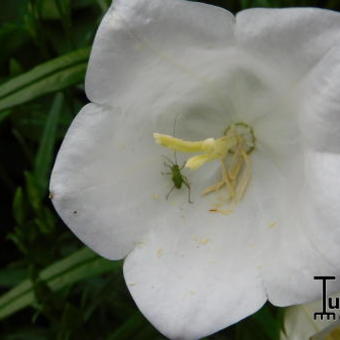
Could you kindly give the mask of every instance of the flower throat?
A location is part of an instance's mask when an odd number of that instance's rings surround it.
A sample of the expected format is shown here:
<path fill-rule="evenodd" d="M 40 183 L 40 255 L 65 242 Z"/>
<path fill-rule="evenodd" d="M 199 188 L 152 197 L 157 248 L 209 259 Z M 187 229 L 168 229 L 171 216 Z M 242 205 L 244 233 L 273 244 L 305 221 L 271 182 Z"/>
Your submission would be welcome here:
<path fill-rule="evenodd" d="M 154 133 L 155 142 L 170 149 L 183 152 L 197 152 L 202 153 L 188 159 L 185 164 L 185 167 L 193 170 L 199 168 L 207 162 L 216 160 L 220 162 L 221 166 L 221 179 L 216 183 L 206 188 L 202 194 L 206 195 L 226 188 L 227 194 L 216 206 L 208 211 L 226 214 L 232 212 L 232 209 L 221 209 L 221 207 L 227 203 L 233 208 L 238 204 L 243 197 L 250 183 L 252 171 L 250 154 L 254 151 L 256 144 L 256 140 L 254 132 L 251 126 L 242 122 L 237 122 L 229 125 L 224 132 L 223 136 L 217 139 L 212 138 L 208 138 L 201 141 L 188 141 L 164 134 Z"/>

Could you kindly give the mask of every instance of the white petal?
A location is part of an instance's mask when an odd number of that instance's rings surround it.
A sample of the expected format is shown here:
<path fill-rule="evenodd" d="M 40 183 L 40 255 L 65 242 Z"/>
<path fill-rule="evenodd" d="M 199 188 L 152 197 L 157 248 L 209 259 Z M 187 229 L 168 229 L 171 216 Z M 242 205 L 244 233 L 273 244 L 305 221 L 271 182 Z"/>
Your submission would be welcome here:
<path fill-rule="evenodd" d="M 276 228 L 272 240 L 266 250 L 267 260 L 267 267 L 263 274 L 266 283 L 269 299 L 273 304 L 283 306 L 307 302 L 321 297 L 321 286 L 319 281 L 312 279 L 318 275 L 331 275 L 340 276 L 340 265 L 339 261 L 340 253 L 339 243 L 340 239 L 340 181 L 339 177 L 340 169 L 340 155 L 310 151 L 305 154 L 304 176 L 290 197 L 290 204 L 286 206 L 286 223 L 280 228 Z M 340 282 L 336 280 L 329 283 L 329 293 L 340 290 Z"/>
<path fill-rule="evenodd" d="M 173 95 L 186 97 L 185 87 L 188 82 L 198 83 L 205 87 L 215 101 L 223 100 L 215 93 L 220 91 L 210 84 L 210 80 L 220 73 L 219 67 L 220 63 L 216 62 L 219 50 L 233 45 L 234 25 L 234 15 L 220 8 L 202 4 L 179 0 L 119 0 L 114 2 L 101 23 L 93 46 L 86 81 L 86 89 L 88 96 L 93 102 L 111 104 L 123 103 L 143 112 L 140 114 L 147 114 L 150 104 L 156 105 L 161 100 L 166 101 L 171 99 Z"/>
<path fill-rule="evenodd" d="M 340 252 L 339 244 L 340 240 L 340 177 L 340 154 L 316 152 L 312 151 L 306 154 L 305 166 L 308 172 L 306 170 L 306 195 L 310 195 L 310 199 L 307 206 L 307 213 L 311 214 L 310 228 L 308 229 L 310 238 L 319 249 L 321 254 L 328 259 L 329 263 L 333 265 L 335 270 L 339 272 L 340 268 L 340 264 L 339 260 Z"/>
<path fill-rule="evenodd" d="M 340 44 L 331 49 L 311 71 L 300 85 L 300 119 L 301 131 L 305 138 L 306 142 L 316 150 L 328 152 L 340 152 Z"/>
<path fill-rule="evenodd" d="M 154 227 L 146 236 L 141 244 L 125 259 L 124 274 L 127 285 L 135 301 L 143 313 L 163 334 L 171 339 L 197 339 L 213 333 L 234 323 L 257 311 L 267 300 L 261 277 L 258 273 L 259 257 L 258 249 L 253 249 L 257 239 L 256 235 L 257 227 L 248 205 L 253 205 L 249 200 L 237 213 L 227 216 L 209 212 L 205 201 L 198 205 L 193 206 L 192 211 L 175 214 L 171 213 L 160 216 Z"/>
<path fill-rule="evenodd" d="M 282 74 L 288 73 L 293 77 L 298 80 L 312 68 L 332 47 L 340 42 L 340 14 L 336 12 L 314 8 L 301 8 L 271 9 L 257 8 L 243 11 L 237 14 L 236 19 L 236 29 L 235 36 L 240 46 L 256 57 L 263 58 L 268 65 L 274 65 L 275 68 L 281 70 Z"/>
<path fill-rule="evenodd" d="M 132 131 L 123 128 L 131 125 L 131 118 L 125 116 L 120 109 L 106 109 L 94 104 L 90 104 L 84 107 L 73 122 L 64 140 L 56 161 L 52 174 L 50 187 L 55 207 L 65 222 L 83 242 L 104 256 L 111 258 L 123 258 L 148 228 L 146 221 L 148 217 L 152 216 L 157 205 L 152 197 L 161 188 L 167 190 L 161 182 L 160 169 L 161 160 L 158 152 L 156 167 L 152 166 L 154 159 L 152 155 L 153 149 L 158 149 L 153 141 L 152 136 L 153 129 L 150 123 L 141 121 L 136 124 L 139 128 Z"/>

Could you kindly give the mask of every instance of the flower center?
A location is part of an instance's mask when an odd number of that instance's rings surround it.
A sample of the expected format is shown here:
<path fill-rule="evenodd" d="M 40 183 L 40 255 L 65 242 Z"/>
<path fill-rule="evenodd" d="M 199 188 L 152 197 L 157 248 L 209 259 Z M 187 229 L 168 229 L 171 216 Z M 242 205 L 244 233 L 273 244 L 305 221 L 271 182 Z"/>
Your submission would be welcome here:
<path fill-rule="evenodd" d="M 215 209 L 210 209 L 211 212 L 219 212 L 225 214 L 233 210 L 224 210 L 219 208 L 226 203 L 235 206 L 243 197 L 249 185 L 251 177 L 251 161 L 250 154 L 254 151 L 256 144 L 256 139 L 253 129 L 248 124 L 241 122 L 230 124 L 226 129 L 223 136 L 217 139 L 212 138 L 208 138 L 201 141 L 188 141 L 164 134 L 154 133 L 155 142 L 170 149 L 183 152 L 200 152 L 201 154 L 190 158 L 185 162 L 185 167 L 193 170 L 199 168 L 207 162 L 216 160 L 221 163 L 221 179 L 215 184 L 206 188 L 202 194 L 206 195 L 210 193 L 219 191 L 226 187 L 227 193 L 224 202 L 217 205 Z"/>

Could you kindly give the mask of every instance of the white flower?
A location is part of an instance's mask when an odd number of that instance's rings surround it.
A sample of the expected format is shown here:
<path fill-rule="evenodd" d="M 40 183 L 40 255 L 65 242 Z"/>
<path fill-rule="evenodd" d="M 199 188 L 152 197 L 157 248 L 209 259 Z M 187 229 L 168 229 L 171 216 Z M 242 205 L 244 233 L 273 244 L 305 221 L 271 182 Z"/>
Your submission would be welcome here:
<path fill-rule="evenodd" d="M 111 259 L 125 258 L 124 275 L 132 296 L 145 316 L 168 338 L 193 339 L 205 336 L 234 323 L 256 311 L 268 300 L 278 307 L 301 303 L 320 297 L 320 284 L 312 279 L 314 275 L 337 275 L 340 271 L 340 15 L 335 12 L 311 8 L 269 9 L 252 9 L 243 11 L 234 16 L 221 8 L 178 0 L 116 0 L 101 23 L 93 47 L 86 79 L 86 93 L 92 103 L 85 106 L 75 119 L 66 136 L 57 158 L 51 181 L 54 205 L 65 222 L 82 241 L 100 254 Z M 188 191 L 184 185 L 165 198 L 173 184 L 171 177 L 164 174 L 164 155 L 174 161 L 174 152 L 155 143 L 153 133 L 172 135 L 187 141 L 217 140 L 223 136 L 227 127 L 244 121 L 254 132 L 256 144 L 251 156 L 251 177 L 242 198 L 229 215 L 217 213 L 216 202 L 227 197 L 225 186 L 206 196 L 200 195 L 205 188 L 221 180 L 220 160 L 210 161 L 196 170 L 182 169 L 190 184 L 192 204 L 188 203 Z M 194 155 L 177 152 L 178 165 Z M 245 172 L 245 158 L 239 157 L 241 172 Z M 329 292 L 340 288 L 335 281 Z"/>

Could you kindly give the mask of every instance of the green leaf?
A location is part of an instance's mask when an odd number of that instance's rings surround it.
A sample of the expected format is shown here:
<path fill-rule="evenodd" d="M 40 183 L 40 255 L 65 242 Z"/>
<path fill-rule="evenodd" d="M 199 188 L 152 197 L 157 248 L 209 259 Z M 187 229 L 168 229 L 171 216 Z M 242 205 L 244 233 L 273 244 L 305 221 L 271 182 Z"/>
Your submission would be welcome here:
<path fill-rule="evenodd" d="M 42 200 L 41 192 L 39 189 L 38 183 L 35 177 L 29 172 L 25 172 L 26 188 L 29 201 L 34 210 L 38 213 L 40 211 L 41 205 L 41 198 Z"/>
<path fill-rule="evenodd" d="M 58 10 L 57 5 L 55 0 L 42 0 L 38 3 L 38 7 L 40 14 L 41 12 L 41 17 L 45 20 L 56 20 L 60 19 L 60 14 Z"/>
<path fill-rule="evenodd" d="M 1 0 L 1 4 L 0 19 L 1 22 L 12 22 L 19 21 L 25 11 L 27 7 L 27 4 L 29 0 Z"/>
<path fill-rule="evenodd" d="M 149 326 L 145 319 L 141 314 L 140 312 L 136 312 L 118 328 L 115 331 L 115 332 L 109 335 L 106 340 L 127 340 L 135 338 L 136 333 L 142 329 L 146 326 L 150 327 Z"/>
<path fill-rule="evenodd" d="M 57 6 L 60 16 L 60 17 L 64 32 L 64 38 L 68 43 L 71 50 L 75 48 L 75 44 L 72 38 L 72 19 L 71 8 L 71 4 L 70 0 L 54 0 Z"/>
<path fill-rule="evenodd" d="M 121 261 L 110 261 L 100 257 L 87 248 L 83 248 L 66 258 L 51 265 L 40 273 L 40 279 L 47 284 L 52 291 L 56 291 L 73 284 L 81 280 L 109 272 L 121 269 Z M 0 319 L 3 319 L 20 310 L 30 305 L 34 304 L 35 300 L 33 287 L 31 280 L 26 280 L 2 296 L 0 298 Z"/>
<path fill-rule="evenodd" d="M 6 119 L 10 114 L 11 113 L 10 110 L 8 110 L 0 112 L 0 123 Z"/>
<path fill-rule="evenodd" d="M 12 58 L 9 61 L 9 71 L 11 76 L 16 76 L 22 73 L 23 72 L 23 68 L 22 66 L 16 59 Z"/>
<path fill-rule="evenodd" d="M 251 7 L 251 0 L 240 0 L 241 5 L 242 9 L 245 9 Z"/>
<path fill-rule="evenodd" d="M 3 335 L 2 340 L 44 340 L 48 339 L 48 331 L 44 329 L 39 329 L 35 324 L 33 329 L 29 328 L 25 327 L 26 328 L 18 327 L 18 328 L 14 333 Z"/>
<path fill-rule="evenodd" d="M 109 5 L 108 1 L 104 0 L 96 0 L 98 4 L 98 5 L 104 14 L 106 12 L 109 6 Z"/>
<path fill-rule="evenodd" d="M 43 134 L 36 158 L 35 157 L 34 175 L 37 181 L 40 188 L 44 191 L 46 190 L 48 183 L 48 175 L 51 167 L 53 156 L 53 152 L 56 141 L 56 135 L 58 123 L 64 99 L 63 95 L 59 92 L 55 97 L 50 111 L 47 119 Z"/>
<path fill-rule="evenodd" d="M 35 223 L 38 227 L 39 231 L 43 234 L 49 234 L 55 231 L 55 214 L 51 212 L 51 210 L 45 206 L 43 204 L 42 206 L 39 213 L 39 218 L 35 218 L 34 221 Z"/>
<path fill-rule="evenodd" d="M 27 72 L 8 81 L 0 85 L 0 111 L 21 104 L 39 97 L 45 94 L 55 92 L 83 81 L 89 54 L 89 48 L 84 48 L 57 58 L 40 65 Z"/>
<path fill-rule="evenodd" d="M 13 268 L 9 267 L 7 268 L 2 268 L 0 271 L 0 286 L 3 287 L 12 287 L 16 285 L 21 281 L 24 280 L 27 275 L 27 271 L 21 268 Z"/>
<path fill-rule="evenodd" d="M 271 310 L 268 304 L 264 305 L 259 311 L 252 316 L 258 323 L 262 330 L 265 335 L 270 339 L 275 340 L 279 340 L 280 336 L 280 333 L 282 329 L 282 315 L 279 313 L 278 317 L 275 317 L 274 313 Z"/>
<path fill-rule="evenodd" d="M 72 7 L 77 9 L 81 9 L 93 5 L 94 1 L 95 0 L 72 0 Z M 110 0 L 106 0 L 109 2 L 110 2 Z"/>
<path fill-rule="evenodd" d="M 271 0 L 253 0 L 252 3 L 252 7 L 274 7 L 274 6 Z"/>
<path fill-rule="evenodd" d="M 21 187 L 18 187 L 15 193 L 13 203 L 13 216 L 15 220 L 18 225 L 22 225 L 26 217 L 27 210 L 23 190 Z"/>

